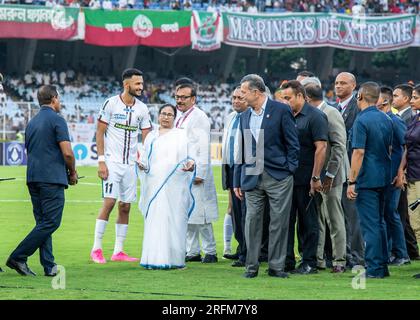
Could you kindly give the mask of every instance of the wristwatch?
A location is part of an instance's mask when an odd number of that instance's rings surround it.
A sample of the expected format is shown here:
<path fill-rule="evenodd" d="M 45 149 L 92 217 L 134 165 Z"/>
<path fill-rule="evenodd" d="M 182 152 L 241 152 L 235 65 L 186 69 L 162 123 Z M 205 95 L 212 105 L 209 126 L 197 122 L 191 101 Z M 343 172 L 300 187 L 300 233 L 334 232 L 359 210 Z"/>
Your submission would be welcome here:
<path fill-rule="evenodd" d="M 318 182 L 320 179 L 320 177 L 318 176 L 312 176 L 311 178 L 313 182 Z"/>
<path fill-rule="evenodd" d="M 350 185 L 355 185 L 356 183 L 356 181 L 353 181 L 347 180 L 347 184 Z"/>

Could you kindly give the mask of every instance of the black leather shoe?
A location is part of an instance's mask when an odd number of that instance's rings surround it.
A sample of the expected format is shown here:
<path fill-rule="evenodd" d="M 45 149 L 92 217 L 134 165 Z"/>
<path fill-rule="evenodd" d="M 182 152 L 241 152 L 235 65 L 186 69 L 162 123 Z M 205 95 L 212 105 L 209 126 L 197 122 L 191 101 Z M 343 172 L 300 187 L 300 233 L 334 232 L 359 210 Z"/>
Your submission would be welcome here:
<path fill-rule="evenodd" d="M 9 258 L 6 263 L 6 265 L 10 268 L 15 270 L 20 274 L 24 276 L 36 276 L 36 274 L 28 267 L 27 263 L 25 263 L 19 262 L 9 257 Z"/>
<path fill-rule="evenodd" d="M 201 255 L 197 255 L 193 256 L 186 256 L 186 257 L 185 261 L 188 262 L 200 262 L 201 260 Z"/>
<path fill-rule="evenodd" d="M 55 265 L 51 268 L 47 268 L 45 269 L 44 267 L 44 275 L 48 277 L 55 277 L 57 274 L 57 266 Z"/>
<path fill-rule="evenodd" d="M 243 275 L 244 278 L 254 278 L 258 276 L 258 272 L 245 272 Z"/>
<path fill-rule="evenodd" d="M 413 277 L 416 279 L 420 279 L 420 272 L 419 274 L 415 274 Z"/>
<path fill-rule="evenodd" d="M 268 275 L 272 277 L 287 278 L 289 277 L 288 273 L 281 271 L 274 270 L 269 268 L 268 271 Z"/>
<path fill-rule="evenodd" d="M 411 259 L 405 258 L 396 258 L 394 259 L 393 259 L 391 263 L 388 264 L 391 266 L 398 266 L 407 265 L 411 263 L 410 260 Z"/>
<path fill-rule="evenodd" d="M 243 261 L 239 260 L 235 261 L 230 265 L 233 267 L 245 267 L 245 263 Z"/>
<path fill-rule="evenodd" d="M 317 269 L 305 264 L 306 265 L 301 265 L 296 269 L 292 271 L 291 272 L 291 273 L 296 274 L 300 274 L 305 275 L 310 274 L 314 274 L 318 273 Z"/>
<path fill-rule="evenodd" d="M 285 266 L 284 271 L 285 272 L 294 272 L 292 271 L 296 270 L 296 268 L 291 266 Z"/>
<path fill-rule="evenodd" d="M 216 255 L 212 255 L 206 254 L 202 260 L 202 263 L 214 263 L 218 262 L 218 260 Z"/>
<path fill-rule="evenodd" d="M 0 268 L 0 272 L 4 272 L 1 267 Z"/>
<path fill-rule="evenodd" d="M 238 254 L 225 254 L 224 253 L 223 258 L 231 260 L 236 260 L 240 257 L 239 256 Z"/>
<path fill-rule="evenodd" d="M 411 260 L 420 261 L 420 256 L 416 256 L 418 257 L 411 258 Z"/>

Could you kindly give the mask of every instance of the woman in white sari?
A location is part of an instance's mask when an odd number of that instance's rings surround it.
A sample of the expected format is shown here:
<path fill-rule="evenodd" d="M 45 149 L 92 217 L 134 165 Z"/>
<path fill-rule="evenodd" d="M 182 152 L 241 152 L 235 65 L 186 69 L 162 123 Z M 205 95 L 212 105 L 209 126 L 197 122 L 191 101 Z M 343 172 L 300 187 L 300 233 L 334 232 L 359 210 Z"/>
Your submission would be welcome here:
<path fill-rule="evenodd" d="M 140 170 L 141 191 L 139 207 L 145 219 L 142 255 L 140 265 L 148 269 L 172 269 L 185 267 L 186 238 L 188 219 L 194 207 L 194 200 L 191 189 L 194 178 L 194 161 L 189 158 L 189 149 L 186 134 L 182 129 L 174 128 L 174 120 L 176 116 L 176 108 L 170 104 L 166 104 L 159 109 L 159 129 L 150 132 L 145 140 L 139 163 Z"/>

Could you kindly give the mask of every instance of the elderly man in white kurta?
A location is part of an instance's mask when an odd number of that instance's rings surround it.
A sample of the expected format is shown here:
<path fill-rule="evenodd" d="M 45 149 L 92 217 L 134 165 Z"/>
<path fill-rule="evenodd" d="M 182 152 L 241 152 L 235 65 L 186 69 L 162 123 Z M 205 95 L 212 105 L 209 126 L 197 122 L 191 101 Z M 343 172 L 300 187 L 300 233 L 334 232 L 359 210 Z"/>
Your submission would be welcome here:
<path fill-rule="evenodd" d="M 187 246 L 186 261 L 201 261 L 204 263 L 210 263 L 217 262 L 216 245 L 213 229 L 212 222 L 217 220 L 218 216 L 218 211 L 217 198 L 210 158 L 210 122 L 206 114 L 196 106 L 196 89 L 194 85 L 187 83 L 177 87 L 175 97 L 179 113 L 175 122 L 175 127 L 187 130 L 187 135 L 190 142 L 195 145 L 196 154 L 194 155 L 196 166 L 196 176 L 192 190 L 195 200 L 195 207 L 189 219 L 187 233 Z M 205 257 L 201 258 L 200 239 L 201 235 L 202 249 Z"/>

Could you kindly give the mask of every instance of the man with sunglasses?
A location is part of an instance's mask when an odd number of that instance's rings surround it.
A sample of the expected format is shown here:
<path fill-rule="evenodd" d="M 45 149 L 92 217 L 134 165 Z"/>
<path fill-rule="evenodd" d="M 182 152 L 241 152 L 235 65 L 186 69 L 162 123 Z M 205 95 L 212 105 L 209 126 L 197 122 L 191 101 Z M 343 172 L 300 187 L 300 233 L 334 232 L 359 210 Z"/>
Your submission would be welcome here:
<path fill-rule="evenodd" d="M 36 225 L 33 229 L 11 254 L 6 265 L 24 276 L 35 276 L 35 273 L 27 266 L 27 259 L 39 249 L 41 263 L 44 269 L 45 276 L 56 276 L 57 269 L 52 251 L 52 235 L 58 228 L 61 222 L 65 202 L 64 191 L 69 185 L 76 185 L 78 180 L 75 165 L 75 158 L 71 147 L 68 129 L 66 122 L 59 114 L 61 107 L 59 96 L 55 86 L 45 85 L 38 90 L 37 96 L 41 108 L 38 114 L 29 122 L 25 132 L 25 144 L 28 156 L 27 175 L 27 184 L 31 198 Z"/>
<path fill-rule="evenodd" d="M 195 200 L 195 206 L 188 222 L 187 237 L 187 245 L 186 262 L 195 261 L 200 261 L 203 263 L 214 263 L 218 261 L 216 251 L 216 243 L 214 235 L 212 223 L 218 219 L 218 211 L 216 189 L 215 187 L 210 155 L 210 122 L 206 114 L 196 106 L 197 95 L 195 85 L 188 80 L 177 84 L 175 98 L 178 111 L 175 121 L 175 127 L 186 130 L 187 136 L 194 148 L 194 159 L 196 163 L 196 177 L 194 181 L 192 190 Z M 200 248 L 200 236 L 201 234 L 202 248 L 205 255 L 201 259 Z"/>

